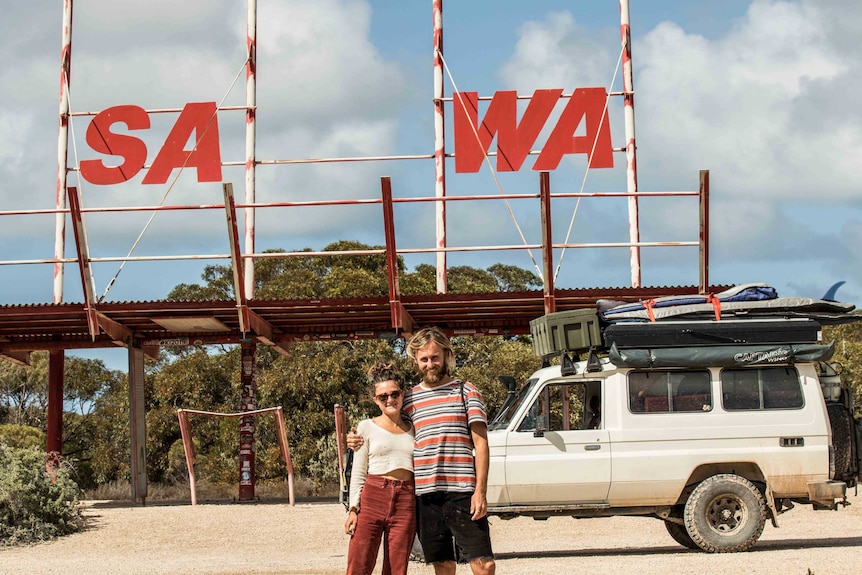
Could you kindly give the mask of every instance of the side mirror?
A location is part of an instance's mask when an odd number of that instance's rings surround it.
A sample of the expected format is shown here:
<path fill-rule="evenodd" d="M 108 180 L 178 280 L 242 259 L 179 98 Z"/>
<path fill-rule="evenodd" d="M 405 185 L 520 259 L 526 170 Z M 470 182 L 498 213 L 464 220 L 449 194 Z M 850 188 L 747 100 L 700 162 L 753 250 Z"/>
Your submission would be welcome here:
<path fill-rule="evenodd" d="M 544 437 L 544 433 L 548 430 L 546 416 L 544 415 L 538 415 L 536 418 L 536 428 L 533 434 L 534 437 Z"/>
<path fill-rule="evenodd" d="M 507 394 L 503 403 L 499 409 L 498 413 L 502 413 L 504 411 L 516 400 L 517 394 L 517 381 L 514 376 L 506 375 L 499 375 L 498 379 L 507 389 Z"/>
<path fill-rule="evenodd" d="M 498 381 L 505 386 L 509 393 L 514 393 L 517 388 L 517 381 L 515 377 L 510 375 L 498 375 Z"/>

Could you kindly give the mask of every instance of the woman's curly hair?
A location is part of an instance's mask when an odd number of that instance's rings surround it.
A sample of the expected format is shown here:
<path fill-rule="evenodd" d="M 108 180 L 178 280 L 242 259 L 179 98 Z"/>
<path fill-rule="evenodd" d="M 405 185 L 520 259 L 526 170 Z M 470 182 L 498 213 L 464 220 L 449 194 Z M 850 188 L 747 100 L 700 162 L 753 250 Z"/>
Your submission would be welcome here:
<path fill-rule="evenodd" d="M 405 386 L 405 379 L 394 362 L 388 361 L 378 360 L 367 371 L 368 380 L 371 386 L 372 395 L 376 389 L 377 384 L 387 381 L 393 381 L 397 384 L 399 388 L 403 390 Z"/>

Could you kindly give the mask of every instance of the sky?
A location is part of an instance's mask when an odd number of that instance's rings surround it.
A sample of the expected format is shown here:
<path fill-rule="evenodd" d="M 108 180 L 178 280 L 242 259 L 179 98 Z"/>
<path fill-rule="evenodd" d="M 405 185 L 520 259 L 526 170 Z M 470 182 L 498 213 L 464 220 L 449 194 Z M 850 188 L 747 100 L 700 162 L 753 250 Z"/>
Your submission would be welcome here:
<path fill-rule="evenodd" d="M 857 175 L 862 146 L 862 113 L 855 104 L 862 53 L 847 42 L 862 25 L 862 4 L 848 0 L 742 1 L 630 0 L 639 191 L 696 191 L 701 169 L 710 170 L 710 283 L 718 285 L 764 281 L 784 296 L 820 297 L 833 282 L 846 281 L 837 298 L 852 303 L 862 302 L 860 182 Z M 257 160 L 428 154 L 433 152 L 432 2 L 381 0 L 258 0 Z M 147 109 L 180 108 L 188 102 L 217 102 L 227 107 L 244 105 L 246 5 L 234 0 L 75 0 L 70 87 L 71 112 L 94 112 L 129 103 Z M 621 91 L 619 5 L 615 0 L 516 2 L 508 0 L 457 2 L 444 2 L 445 96 L 457 89 L 489 96 L 502 89 L 528 95 L 539 89 L 595 87 Z M 3 6 L 0 29 L 0 211 L 53 209 L 56 182 L 62 6 L 59 2 L 15 3 Z M 434 196 L 433 160 L 257 167 L 257 202 L 380 198 L 380 177 L 391 176 L 395 198 Z M 229 253 L 222 210 L 158 213 L 148 226 L 149 212 L 87 214 L 88 237 L 92 257 L 140 256 Z M 256 249 L 318 250 L 341 239 L 384 244 L 380 205 L 258 210 Z M 451 203 L 448 212 L 449 246 L 515 245 L 541 242 L 538 201 L 511 201 L 512 216 L 502 201 Z M 229 263 L 217 259 L 169 262 L 98 263 L 93 266 L 97 294 L 109 301 L 160 300 L 178 283 L 199 282 L 204 265 Z M 222 203 L 221 184 L 197 182 L 193 169 L 162 185 L 143 185 L 143 171 L 124 184 L 99 187 L 70 174 L 86 208 Z M 556 200 L 553 207 L 554 242 L 627 242 L 628 214 L 625 199 Z M 627 248 L 557 250 L 557 288 L 624 287 L 631 283 Z M 699 208 L 695 198 L 642 198 L 639 203 L 641 240 L 648 242 L 697 241 Z M 0 262 L 51 259 L 54 252 L 54 215 L 0 215 Z M 617 153 L 613 170 L 587 170 L 584 155 L 567 155 L 550 177 L 553 192 L 625 192 L 625 157 Z M 448 195 L 537 193 L 539 178 L 531 156 L 518 173 L 455 174 L 453 160 L 447 162 Z M 698 281 L 698 248 L 643 248 L 642 286 L 695 286 Z M 52 301 L 52 265 L 0 265 L 0 305 Z M 233 182 L 239 202 L 243 200 L 244 114 L 225 110 L 218 117 L 222 161 L 240 164 L 223 168 L 223 180 Z M 430 203 L 395 205 L 398 248 L 434 247 L 434 214 Z M 534 270 L 527 250 L 451 253 L 448 264 L 487 267 L 499 261 Z M 176 119 L 176 114 L 152 114 L 150 129 L 133 133 L 146 143 L 150 165 Z M 107 158 L 90 148 L 84 137 L 92 115 L 73 118 L 68 163 Z M 611 98 L 608 119 L 615 148 L 625 145 L 621 102 Z M 63 301 L 83 301 L 77 266 L 67 265 Z M 435 261 L 430 254 L 406 256 L 408 267 Z M 557 105 L 537 143 L 539 147 L 565 104 Z M 447 109 L 447 151 L 452 151 L 452 104 Z M 67 257 L 75 256 L 71 226 L 67 226 Z"/>

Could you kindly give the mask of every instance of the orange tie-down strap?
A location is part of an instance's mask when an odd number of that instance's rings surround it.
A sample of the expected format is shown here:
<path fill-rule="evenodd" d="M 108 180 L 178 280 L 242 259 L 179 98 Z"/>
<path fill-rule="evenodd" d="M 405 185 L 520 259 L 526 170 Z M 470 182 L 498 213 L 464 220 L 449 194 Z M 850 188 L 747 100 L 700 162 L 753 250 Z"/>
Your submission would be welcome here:
<path fill-rule="evenodd" d="M 711 293 L 706 296 L 707 298 L 706 303 L 712 303 L 714 311 L 716 321 L 720 321 L 721 317 L 721 300 L 713 294 Z"/>

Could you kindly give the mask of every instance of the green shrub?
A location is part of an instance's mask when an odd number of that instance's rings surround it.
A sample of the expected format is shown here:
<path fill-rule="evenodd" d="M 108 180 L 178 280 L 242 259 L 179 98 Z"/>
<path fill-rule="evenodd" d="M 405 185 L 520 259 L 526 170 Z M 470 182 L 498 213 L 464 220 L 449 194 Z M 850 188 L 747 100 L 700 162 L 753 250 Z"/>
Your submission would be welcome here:
<path fill-rule="evenodd" d="M 13 448 L 44 448 L 45 444 L 45 434 L 40 429 L 26 425 L 6 424 L 0 424 L 0 443 Z"/>
<path fill-rule="evenodd" d="M 53 476 L 46 471 L 44 451 L 34 448 L 12 448 L 0 444 L 0 545 L 10 545 L 43 541 L 80 530 L 83 525 L 83 519 L 79 501 L 79 489 L 71 474 L 71 467 L 62 464 Z"/>

